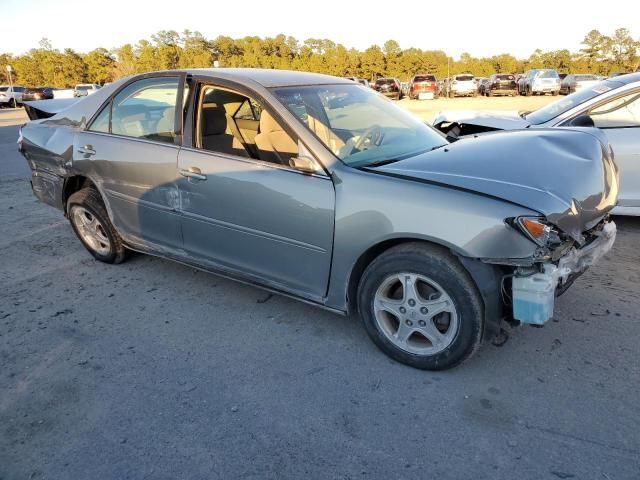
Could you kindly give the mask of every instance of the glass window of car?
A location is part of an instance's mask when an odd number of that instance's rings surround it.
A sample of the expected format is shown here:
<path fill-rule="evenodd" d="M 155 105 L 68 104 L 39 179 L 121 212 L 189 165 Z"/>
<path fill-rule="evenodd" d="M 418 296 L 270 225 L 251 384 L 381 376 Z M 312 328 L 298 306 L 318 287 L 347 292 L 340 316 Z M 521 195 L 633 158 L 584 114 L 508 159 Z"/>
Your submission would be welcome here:
<path fill-rule="evenodd" d="M 474 78 L 474 76 L 472 75 L 458 75 L 454 78 L 458 81 L 472 81 Z"/>
<path fill-rule="evenodd" d="M 577 106 L 606 93 L 623 85 L 618 82 L 605 80 L 591 87 L 580 90 L 531 113 L 525 115 L 524 117 L 531 125 L 538 125 L 549 121 L 567 112 Z"/>
<path fill-rule="evenodd" d="M 594 81 L 598 80 L 597 76 L 589 74 L 580 74 L 576 75 L 571 77 L 573 77 L 578 81 Z"/>
<path fill-rule="evenodd" d="M 413 81 L 416 82 L 424 82 L 429 81 L 434 82 L 435 80 L 435 76 L 433 75 L 421 75 L 419 76 L 415 76 Z"/>
<path fill-rule="evenodd" d="M 252 99 L 246 99 L 234 115 L 235 120 L 252 120 L 256 121 L 260 119 L 261 107 L 259 104 Z"/>
<path fill-rule="evenodd" d="M 554 70 L 540 70 L 536 76 L 536 78 L 547 79 L 559 78 L 559 77 L 558 73 Z"/>
<path fill-rule="evenodd" d="M 590 110 L 588 113 L 594 122 L 595 126 L 599 128 L 617 128 L 640 127 L 640 90 L 635 92 L 615 99 Z"/>
<path fill-rule="evenodd" d="M 179 79 L 175 77 L 156 77 L 135 81 L 126 87 L 113 98 L 110 108 L 105 108 L 92 123 L 88 130 L 95 131 L 108 131 L 112 134 L 167 143 L 174 143 L 175 137 L 175 112 L 179 83 Z M 110 129 L 105 128 L 107 121 L 105 112 L 110 112 Z"/>
<path fill-rule="evenodd" d="M 300 87 L 275 88 L 276 97 L 310 130 L 320 139 L 329 150 L 347 165 L 358 167 L 390 162 L 422 153 L 447 144 L 443 136 L 410 114 L 374 92 L 358 85 L 337 84 Z"/>
<path fill-rule="evenodd" d="M 106 133 L 110 133 L 110 117 L 111 109 L 109 104 L 104 108 L 94 120 L 91 125 L 89 129 L 90 131 Z"/>

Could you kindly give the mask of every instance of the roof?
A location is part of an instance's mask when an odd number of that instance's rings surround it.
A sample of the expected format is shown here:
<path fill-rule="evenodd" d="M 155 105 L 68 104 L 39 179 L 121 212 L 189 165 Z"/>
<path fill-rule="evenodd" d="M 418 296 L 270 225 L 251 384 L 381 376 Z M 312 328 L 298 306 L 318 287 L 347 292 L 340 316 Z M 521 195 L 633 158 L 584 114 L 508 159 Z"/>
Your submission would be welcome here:
<path fill-rule="evenodd" d="M 608 79 L 611 81 L 618 82 L 626 85 L 631 83 L 638 82 L 640 81 L 640 72 L 636 72 L 636 73 L 621 75 Z"/>
<path fill-rule="evenodd" d="M 205 69 L 190 69 L 186 70 L 189 74 L 225 78 L 229 80 L 243 81 L 250 80 L 258 83 L 267 88 L 283 86 L 297 86 L 326 84 L 347 83 L 353 83 L 352 80 L 321 74 L 297 71 L 269 69 L 249 68 L 209 68 Z"/>

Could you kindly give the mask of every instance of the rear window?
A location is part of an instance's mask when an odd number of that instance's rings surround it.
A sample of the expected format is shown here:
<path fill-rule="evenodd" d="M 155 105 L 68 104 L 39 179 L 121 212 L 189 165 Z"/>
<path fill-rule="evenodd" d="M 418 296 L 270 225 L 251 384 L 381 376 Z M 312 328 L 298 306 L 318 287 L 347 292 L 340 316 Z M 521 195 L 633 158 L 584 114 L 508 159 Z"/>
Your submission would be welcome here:
<path fill-rule="evenodd" d="M 376 81 L 376 85 L 390 85 L 395 84 L 395 81 L 392 79 L 380 79 Z"/>
<path fill-rule="evenodd" d="M 416 76 L 414 79 L 415 83 L 416 82 L 435 81 L 435 76 L 431 75 L 424 75 L 422 76 Z"/>
<path fill-rule="evenodd" d="M 545 71 L 540 71 L 537 76 L 539 78 L 559 78 L 559 77 L 558 73 L 554 70 L 543 70 Z"/>
<path fill-rule="evenodd" d="M 9 87 L 0 87 L 0 92 L 5 92 L 7 91 Z"/>
<path fill-rule="evenodd" d="M 504 75 L 497 75 L 497 77 L 495 77 L 499 80 L 513 80 L 515 79 L 514 75 L 506 75 L 502 74 Z"/>
<path fill-rule="evenodd" d="M 474 76 L 472 75 L 459 75 L 454 78 L 458 81 L 470 81 L 474 80 Z"/>

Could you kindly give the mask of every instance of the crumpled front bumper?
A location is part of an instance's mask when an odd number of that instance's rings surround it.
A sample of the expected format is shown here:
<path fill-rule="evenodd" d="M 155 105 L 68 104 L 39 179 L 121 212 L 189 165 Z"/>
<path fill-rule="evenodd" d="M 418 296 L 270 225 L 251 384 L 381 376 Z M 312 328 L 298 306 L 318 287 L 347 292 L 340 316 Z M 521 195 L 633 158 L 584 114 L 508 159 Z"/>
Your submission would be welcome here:
<path fill-rule="evenodd" d="M 515 275 L 512 280 L 512 298 L 513 318 L 527 324 L 542 325 L 553 317 L 556 294 L 568 288 L 575 279 L 587 269 L 598 261 L 611 250 L 615 241 L 617 229 L 614 222 L 606 222 L 600 231 L 594 233 L 595 239 L 582 248 L 573 248 L 560 258 L 556 264 L 550 261 L 543 264 L 539 272 L 525 275 Z"/>

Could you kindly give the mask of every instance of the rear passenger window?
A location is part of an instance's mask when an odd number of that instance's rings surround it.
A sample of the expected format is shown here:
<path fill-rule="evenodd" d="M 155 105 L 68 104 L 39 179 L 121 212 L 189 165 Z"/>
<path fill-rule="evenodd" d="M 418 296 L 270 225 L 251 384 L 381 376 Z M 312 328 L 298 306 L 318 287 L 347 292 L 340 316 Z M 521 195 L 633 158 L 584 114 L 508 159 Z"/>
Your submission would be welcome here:
<path fill-rule="evenodd" d="M 175 112 L 179 82 L 178 77 L 162 77 L 145 79 L 134 82 L 121 91 L 112 101 L 111 108 L 107 107 L 96 118 L 88 129 L 92 131 L 107 132 L 117 135 L 169 143 L 173 143 L 175 138 Z"/>

